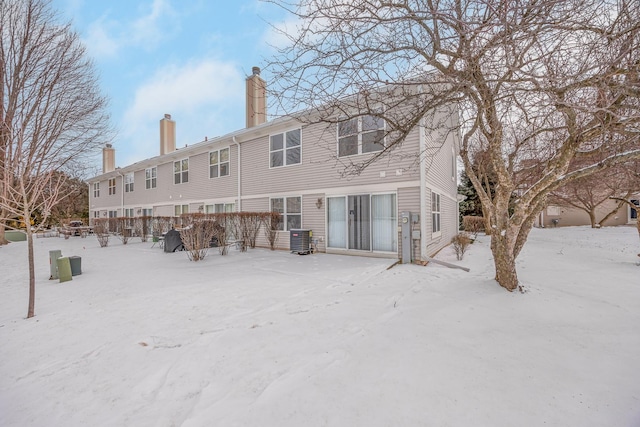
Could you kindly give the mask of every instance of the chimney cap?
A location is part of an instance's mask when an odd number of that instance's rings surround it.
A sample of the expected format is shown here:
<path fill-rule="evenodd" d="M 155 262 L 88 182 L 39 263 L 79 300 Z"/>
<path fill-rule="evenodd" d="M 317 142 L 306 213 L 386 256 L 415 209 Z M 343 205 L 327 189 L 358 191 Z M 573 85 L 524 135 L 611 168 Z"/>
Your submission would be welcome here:
<path fill-rule="evenodd" d="M 252 74 L 254 75 L 258 75 L 258 76 L 260 75 L 260 71 L 261 71 L 259 67 L 255 66 L 253 67 L 252 68 Z"/>
<path fill-rule="evenodd" d="M 112 144 L 108 143 L 106 145 L 105 143 L 105 148 L 112 148 Z"/>
<path fill-rule="evenodd" d="M 171 120 L 171 114 L 164 114 L 164 118 L 168 120 Z"/>

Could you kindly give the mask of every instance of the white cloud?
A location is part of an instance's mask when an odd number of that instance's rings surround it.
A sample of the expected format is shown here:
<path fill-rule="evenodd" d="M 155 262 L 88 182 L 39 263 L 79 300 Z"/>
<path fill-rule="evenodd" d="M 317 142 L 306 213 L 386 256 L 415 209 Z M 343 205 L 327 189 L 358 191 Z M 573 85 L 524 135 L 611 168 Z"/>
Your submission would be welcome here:
<path fill-rule="evenodd" d="M 130 33 L 131 40 L 134 44 L 142 46 L 157 46 L 162 40 L 166 39 L 169 34 L 175 30 L 178 24 L 175 13 L 167 0 L 154 0 L 149 13 L 139 18 L 130 24 Z"/>
<path fill-rule="evenodd" d="M 132 46 L 142 47 L 146 49 L 154 48 L 169 38 L 179 29 L 180 22 L 167 0 L 154 0 L 149 9 L 145 7 L 142 11 L 148 13 L 129 21 L 124 20 L 119 17 L 115 19 L 113 12 L 108 12 L 88 25 L 87 34 L 85 42 L 93 57 L 101 59 L 114 57 L 120 50 Z"/>
<path fill-rule="evenodd" d="M 244 121 L 244 117 L 238 117 L 238 111 L 243 111 L 244 99 L 244 75 L 231 63 L 212 60 L 204 60 L 199 62 L 192 62 L 182 66 L 170 65 L 159 70 L 136 90 L 131 106 L 125 111 L 122 122 L 121 137 L 122 142 L 127 144 L 126 150 L 128 157 L 123 164 L 129 163 L 158 155 L 158 121 L 168 112 L 177 123 L 177 146 L 189 145 L 203 140 L 205 136 L 211 137 L 237 130 Z M 233 123 L 239 124 L 234 128 L 228 128 Z"/>
<path fill-rule="evenodd" d="M 114 38 L 110 29 L 111 24 L 101 19 L 90 24 L 87 31 L 87 36 L 84 42 L 88 49 L 92 57 L 101 58 L 107 58 L 115 56 L 119 48 L 120 42 L 115 38 Z"/>

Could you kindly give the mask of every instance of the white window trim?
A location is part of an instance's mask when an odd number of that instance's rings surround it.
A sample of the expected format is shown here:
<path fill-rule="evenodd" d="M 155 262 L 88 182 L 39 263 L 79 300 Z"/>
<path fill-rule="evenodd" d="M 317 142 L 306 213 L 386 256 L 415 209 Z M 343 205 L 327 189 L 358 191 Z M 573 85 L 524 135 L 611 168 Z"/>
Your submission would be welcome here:
<path fill-rule="evenodd" d="M 371 201 L 373 196 L 386 195 L 395 195 L 395 209 L 396 221 L 398 221 L 400 217 L 398 207 L 398 195 L 397 191 L 372 191 L 368 192 L 351 192 L 343 194 L 325 194 L 325 206 L 328 206 L 328 198 L 345 198 L 345 213 L 348 217 L 348 206 L 347 199 L 349 196 L 364 195 L 369 195 L 370 207 L 370 213 L 371 211 Z M 348 249 L 348 229 L 346 229 L 347 234 L 346 239 L 347 245 L 344 247 L 329 246 L 328 239 L 326 248 L 335 250 L 344 251 L 366 252 L 384 254 L 397 253 L 401 244 L 400 240 L 396 240 L 396 250 L 389 251 L 371 250 L 367 251 L 363 250 Z M 329 219 L 328 212 L 325 213 L 325 230 L 329 231 Z M 372 219 L 370 216 L 370 222 Z"/>
<path fill-rule="evenodd" d="M 286 203 L 286 199 L 291 198 L 300 198 L 300 213 L 295 212 L 290 215 L 300 215 L 300 225 L 302 228 L 303 220 L 303 202 L 302 195 L 288 195 L 290 196 L 272 197 L 269 198 L 269 211 L 272 211 L 272 200 L 277 199 L 283 199 L 283 208 L 284 212 L 282 213 L 283 229 L 281 230 L 276 230 L 279 232 L 290 232 L 287 228 L 288 223 L 287 218 L 289 214 L 286 209 L 287 205 Z"/>
<path fill-rule="evenodd" d="M 186 171 L 182 170 L 182 163 L 185 159 L 187 162 L 187 166 L 186 173 L 187 171 L 187 178 L 188 176 L 190 171 L 189 158 L 185 158 L 178 160 L 174 161 L 172 165 L 173 183 L 175 185 L 181 185 L 189 182 L 189 177 L 186 182 L 182 180 L 182 174 Z M 175 177 L 177 173 L 175 171 L 175 163 L 179 163 L 181 168 L 180 173 L 179 171 L 181 181 L 178 183 L 175 182 Z"/>
<path fill-rule="evenodd" d="M 187 214 L 190 213 L 189 204 L 176 204 L 178 205 L 174 205 L 174 216 L 179 216 L 183 214 Z M 176 213 L 178 207 L 179 208 L 180 208 L 181 213 L 179 214 Z M 186 210 L 185 212 L 185 208 L 186 206 Z"/>
<path fill-rule="evenodd" d="M 303 154 L 302 150 L 303 140 L 302 142 L 303 136 L 302 128 L 294 128 L 282 132 L 271 134 L 269 136 L 269 155 L 268 159 L 269 169 L 276 169 L 286 167 L 297 166 L 302 164 L 302 158 Z M 286 134 L 294 131 L 298 130 L 300 134 L 300 139 L 298 147 L 300 151 L 300 161 L 297 163 L 287 164 L 287 158 L 286 154 L 287 150 L 286 143 Z M 271 138 L 277 135 L 283 135 L 283 148 L 280 150 L 271 150 Z M 283 164 L 279 166 L 271 166 L 271 156 L 272 152 L 277 152 L 280 151 L 283 153 Z"/>
<path fill-rule="evenodd" d="M 363 129 L 362 131 L 362 122 L 364 116 L 375 116 L 372 114 L 366 114 L 361 116 L 349 118 L 344 118 L 345 121 L 349 121 L 354 119 L 358 119 L 357 142 L 357 146 L 358 152 L 354 154 L 340 156 L 340 141 L 339 128 L 342 121 L 337 123 L 336 130 L 336 156 L 339 158 L 345 158 L 364 155 L 368 155 L 373 153 L 377 153 L 384 150 L 378 150 L 364 153 L 362 150 L 363 143 L 362 140 Z M 383 121 L 383 125 L 382 129 L 377 129 L 385 132 L 385 135 L 382 141 L 382 145 L 386 146 L 386 120 L 382 119 Z M 370 130 L 366 132 L 374 132 Z"/>
<path fill-rule="evenodd" d="M 115 177 L 113 178 L 108 179 L 108 194 L 111 195 L 116 195 L 116 187 L 117 187 L 116 183 L 116 179 Z M 111 185 L 112 183 L 113 181 L 113 185 Z"/>
<path fill-rule="evenodd" d="M 153 166 L 155 167 L 146 168 L 145 171 L 145 189 L 150 190 L 148 189 L 153 189 L 157 188 L 157 166 Z M 149 171 L 150 176 L 148 179 L 147 176 L 147 171 Z M 153 176 L 153 172 L 155 169 L 155 176 Z M 154 183 L 154 178 L 155 180 L 155 186 Z"/>
<path fill-rule="evenodd" d="M 231 152 L 229 147 L 224 147 L 226 148 L 221 148 L 217 150 L 212 150 L 208 152 L 209 160 L 209 179 L 215 179 L 227 176 L 230 176 Z M 227 170 L 227 175 L 220 175 L 220 167 L 222 163 L 228 163 Z M 225 162 L 221 162 L 221 151 L 225 150 L 229 151 L 228 152 L 228 160 Z M 213 165 L 218 165 L 218 176 L 214 177 L 211 176 L 211 166 L 215 166 Z M 213 152 L 217 152 L 218 162 L 214 164 L 211 163 L 211 153 L 215 153 Z"/>
<path fill-rule="evenodd" d="M 95 198 L 99 198 L 100 196 L 100 183 L 98 182 L 94 183 L 93 184 L 93 197 Z"/>
<path fill-rule="evenodd" d="M 134 190 L 134 174 L 132 171 L 131 173 L 127 173 L 124 177 L 125 181 L 125 193 L 133 192 Z"/>
<path fill-rule="evenodd" d="M 431 190 L 431 222 L 432 238 L 439 238 L 442 234 L 442 204 L 441 200 L 442 198 L 440 193 Z M 438 215 L 438 231 L 433 231 L 433 226 L 434 226 L 433 222 L 434 214 Z M 433 195 L 437 196 L 437 210 L 434 210 L 433 205 Z"/>

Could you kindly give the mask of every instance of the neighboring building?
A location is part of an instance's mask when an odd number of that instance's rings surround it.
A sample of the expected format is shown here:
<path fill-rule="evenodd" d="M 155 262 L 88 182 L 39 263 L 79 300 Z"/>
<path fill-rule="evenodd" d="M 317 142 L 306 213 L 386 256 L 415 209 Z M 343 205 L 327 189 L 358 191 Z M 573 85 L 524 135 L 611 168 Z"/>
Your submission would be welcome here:
<path fill-rule="evenodd" d="M 535 224 L 536 227 L 578 226 L 585 225 L 591 225 L 589 215 L 586 211 L 573 207 L 549 205 L 539 214 Z M 635 224 L 638 220 L 638 209 L 632 209 L 629 205 L 625 204 L 617 210 L 616 214 L 612 216 L 604 223 L 600 224 L 602 226 L 615 226 L 631 224 Z M 609 200 L 600 205 L 596 210 L 596 219 L 599 220 L 603 218 L 616 207 L 617 202 L 613 200 Z M 637 206 L 640 206 L 640 193 L 634 196 L 629 200 Z"/>
<path fill-rule="evenodd" d="M 439 141 L 435 133 L 427 134 L 422 127 L 416 127 L 391 154 L 370 165 L 358 176 L 340 177 L 340 160 L 359 160 L 383 148 L 370 137 L 384 130 L 385 123 L 370 116 L 349 122 L 352 126 L 317 124 L 303 124 L 292 118 L 282 118 L 266 123 L 265 83 L 255 66 L 252 75 L 247 78 L 247 128 L 219 137 L 176 149 L 176 124 L 168 114 L 160 122 L 160 155 L 120 168 L 115 168 L 115 151 L 109 144 L 103 150 L 103 174 L 89 180 L 90 214 L 91 219 L 124 216 L 170 216 L 198 212 L 211 213 L 237 211 L 279 211 L 284 215 L 283 229 L 278 241 L 278 248 L 289 249 L 289 229 L 311 229 L 319 252 L 403 258 L 403 242 L 411 247 L 412 259 L 419 260 L 423 255 L 431 256 L 449 243 L 458 230 L 457 173 L 458 133 L 445 131 Z M 445 118 L 453 130 L 458 122 L 455 114 Z M 430 149 L 436 153 L 428 158 L 418 155 Z M 412 213 L 407 222 L 403 227 L 402 213 Z M 257 244 L 266 246 L 264 239 Z"/>

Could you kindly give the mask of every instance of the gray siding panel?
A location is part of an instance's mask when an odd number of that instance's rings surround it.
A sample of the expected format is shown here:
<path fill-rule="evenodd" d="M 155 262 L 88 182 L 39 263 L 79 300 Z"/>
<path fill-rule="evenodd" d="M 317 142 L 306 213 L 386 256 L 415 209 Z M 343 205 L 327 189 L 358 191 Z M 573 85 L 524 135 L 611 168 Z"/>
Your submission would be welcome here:
<path fill-rule="evenodd" d="M 399 188 L 397 197 L 398 213 L 398 226 L 401 226 L 400 219 L 401 221 L 401 212 L 406 211 L 419 215 L 420 213 L 420 187 L 412 187 L 410 188 Z M 412 241 L 412 259 L 416 260 L 420 259 L 421 253 L 420 244 L 420 240 Z M 398 258 L 402 258 L 402 250 L 401 246 L 402 238 L 400 230 L 398 233 Z M 412 224 L 412 229 L 419 230 L 420 226 L 419 222 L 416 224 Z M 421 232 L 421 237 L 424 237 L 425 232 Z"/>

